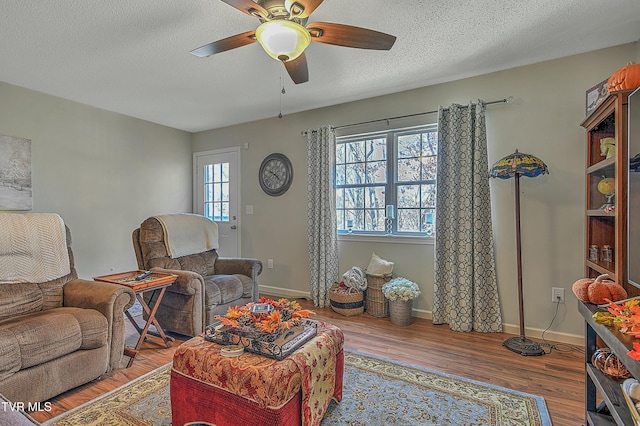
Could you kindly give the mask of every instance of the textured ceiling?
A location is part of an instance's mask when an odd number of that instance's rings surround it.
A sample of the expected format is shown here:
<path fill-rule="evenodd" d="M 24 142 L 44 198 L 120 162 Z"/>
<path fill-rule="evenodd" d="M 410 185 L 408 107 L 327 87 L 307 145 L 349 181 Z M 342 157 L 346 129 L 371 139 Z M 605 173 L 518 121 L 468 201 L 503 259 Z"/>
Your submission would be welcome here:
<path fill-rule="evenodd" d="M 398 36 L 392 51 L 361 50 L 314 43 L 306 51 L 309 69 L 309 82 L 297 86 L 292 83 L 281 64 L 267 56 L 257 43 L 206 58 L 197 58 L 188 52 L 209 42 L 257 28 L 258 21 L 217 0 L 0 0 L 0 81 L 176 128 L 194 132 L 276 116 L 280 108 L 280 81 L 284 82 L 286 93 L 282 98 L 282 111 L 286 114 L 454 80 L 640 40 L 640 0 L 325 0 L 311 16 L 308 22 L 327 21 L 364 27 Z"/>

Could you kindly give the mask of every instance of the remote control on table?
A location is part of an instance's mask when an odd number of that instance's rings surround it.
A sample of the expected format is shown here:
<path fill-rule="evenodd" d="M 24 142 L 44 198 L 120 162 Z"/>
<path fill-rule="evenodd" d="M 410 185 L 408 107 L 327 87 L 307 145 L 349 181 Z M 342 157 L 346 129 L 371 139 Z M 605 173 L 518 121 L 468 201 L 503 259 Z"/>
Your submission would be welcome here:
<path fill-rule="evenodd" d="M 140 281 L 146 278 L 152 274 L 152 271 L 148 271 L 136 276 L 136 280 Z"/>

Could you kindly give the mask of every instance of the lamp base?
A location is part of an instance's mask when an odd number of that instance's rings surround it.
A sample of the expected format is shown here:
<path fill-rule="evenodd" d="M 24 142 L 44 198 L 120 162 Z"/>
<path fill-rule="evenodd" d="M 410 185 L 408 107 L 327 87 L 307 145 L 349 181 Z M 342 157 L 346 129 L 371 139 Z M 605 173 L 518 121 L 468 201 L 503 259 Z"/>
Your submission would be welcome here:
<path fill-rule="evenodd" d="M 503 344 L 506 348 L 516 353 L 520 354 L 524 356 L 540 356 L 545 354 L 545 352 L 540 346 L 537 342 L 530 340 L 523 336 L 519 336 L 517 337 L 512 337 L 504 341 Z"/>

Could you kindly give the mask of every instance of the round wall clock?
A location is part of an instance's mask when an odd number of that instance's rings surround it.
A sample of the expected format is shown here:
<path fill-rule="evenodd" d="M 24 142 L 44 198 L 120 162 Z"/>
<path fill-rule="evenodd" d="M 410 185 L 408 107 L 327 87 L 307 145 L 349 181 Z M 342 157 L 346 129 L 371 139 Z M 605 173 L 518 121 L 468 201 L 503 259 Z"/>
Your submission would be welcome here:
<path fill-rule="evenodd" d="M 279 196 L 285 193 L 289 188 L 293 179 L 293 168 L 291 162 L 284 154 L 278 153 L 274 153 L 269 155 L 263 160 L 259 170 L 259 182 L 262 189 L 265 193 L 271 196 Z"/>

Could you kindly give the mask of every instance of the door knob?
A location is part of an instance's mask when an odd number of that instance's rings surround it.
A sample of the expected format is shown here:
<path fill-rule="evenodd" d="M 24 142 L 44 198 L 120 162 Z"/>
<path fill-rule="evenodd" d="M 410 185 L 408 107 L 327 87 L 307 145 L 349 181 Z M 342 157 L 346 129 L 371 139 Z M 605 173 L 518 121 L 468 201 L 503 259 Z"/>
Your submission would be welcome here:
<path fill-rule="evenodd" d="M 231 225 L 230 228 L 231 229 L 235 230 L 236 228 L 237 230 L 237 226 L 235 225 Z"/>

